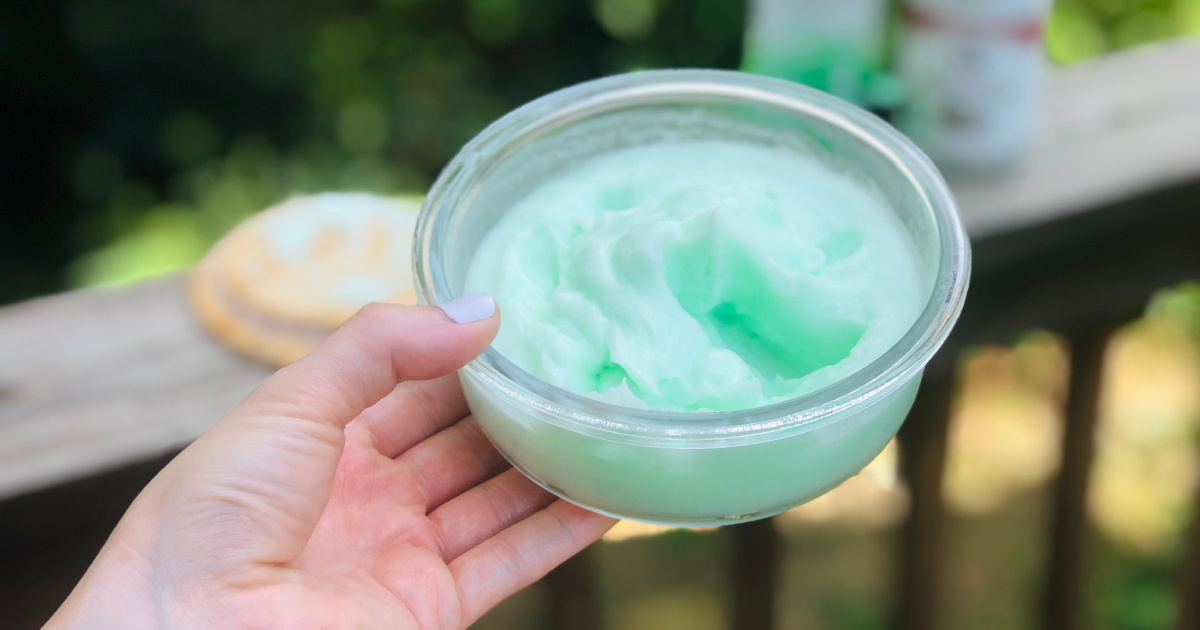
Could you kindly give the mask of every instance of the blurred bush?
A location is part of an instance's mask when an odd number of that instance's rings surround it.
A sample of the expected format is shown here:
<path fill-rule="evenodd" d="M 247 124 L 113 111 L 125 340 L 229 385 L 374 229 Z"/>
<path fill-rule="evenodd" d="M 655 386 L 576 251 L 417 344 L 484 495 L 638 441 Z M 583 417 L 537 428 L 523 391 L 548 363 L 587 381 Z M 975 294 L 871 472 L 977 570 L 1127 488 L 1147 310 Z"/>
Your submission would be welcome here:
<path fill-rule="evenodd" d="M 0 3 L 0 114 L 6 122 L 0 155 L 0 303 L 74 286 L 127 282 L 184 266 L 241 217 L 294 194 L 333 188 L 390 193 L 424 191 L 441 166 L 476 132 L 511 108 L 554 89 L 602 75 L 654 67 L 737 67 L 741 52 L 746 0 L 328 0 L 298 3 L 281 0 L 50 0 L 40 3 Z M 1200 32 L 1200 0 L 1058 0 L 1048 26 L 1047 47 L 1051 60 L 1067 63 L 1153 40 Z"/>
<path fill-rule="evenodd" d="M 438 169 L 475 133 L 510 109 L 545 92 L 601 74 L 659 65 L 733 65 L 740 32 L 737 3 L 697 1 L 664 6 L 651 0 L 600 0 L 591 7 L 568 1 L 470 0 L 461 3 L 397 0 L 377 3 L 329 2 L 296 9 L 294 4 L 271 0 L 248 3 L 220 0 L 172 4 L 201 50 L 227 63 L 231 80 L 219 102 L 161 108 L 145 126 L 147 146 L 156 162 L 169 165 L 166 179 L 149 185 L 124 166 L 133 157 L 109 136 L 87 151 L 76 168 L 87 192 L 98 198 L 95 213 L 105 218 L 99 250 L 74 261 L 68 280 L 75 285 L 121 283 L 190 263 L 199 253 L 193 244 L 211 242 L 240 219 L 291 194 L 333 189 L 353 189 L 387 194 L 425 190 Z M 137 7 L 100 0 L 77 0 L 70 8 L 72 34 L 100 60 L 147 47 L 137 36 Z M 241 92 L 279 98 L 277 102 L 238 116 Z M 178 36 L 155 28 L 145 36 L 155 43 Z M 119 157 L 103 161 L 88 158 L 102 152 Z M 153 220 L 121 221 L 136 214 Z M 123 171 L 128 174 L 119 182 L 110 174 Z M 111 183 L 105 197 L 102 177 Z"/>
<path fill-rule="evenodd" d="M 642 68 L 673 66 L 735 67 L 739 59 L 744 3 L 724 0 L 408 0 L 292 2 L 281 0 L 54 0 L 43 3 L 5 3 L 0 9 L 0 82 L 6 89 L 0 108 L 13 137 L 0 144 L 6 163 L 5 212 L 0 229 L 0 303 L 70 286 L 128 282 L 185 265 L 240 218 L 293 194 L 332 189 L 353 189 L 381 193 L 422 192 L 463 143 L 504 112 L 549 91 L 595 77 Z"/>
<path fill-rule="evenodd" d="M 1085 60 L 1110 51 L 1188 35 L 1200 36 L 1200 0 L 1055 0 L 1047 32 L 1047 54 L 1052 61 L 1059 63 L 1071 63 Z"/>

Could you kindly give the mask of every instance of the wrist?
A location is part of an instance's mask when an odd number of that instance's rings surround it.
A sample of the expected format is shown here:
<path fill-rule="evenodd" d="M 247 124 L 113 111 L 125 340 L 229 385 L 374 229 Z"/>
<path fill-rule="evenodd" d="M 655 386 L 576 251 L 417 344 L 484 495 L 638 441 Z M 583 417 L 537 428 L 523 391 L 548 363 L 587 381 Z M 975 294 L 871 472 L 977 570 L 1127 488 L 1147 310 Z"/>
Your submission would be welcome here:
<path fill-rule="evenodd" d="M 144 555 L 119 541 L 115 535 L 105 546 L 63 604 L 45 626 L 43 630 L 71 630 L 120 628 L 132 630 L 166 628 L 163 597 L 157 592 Z"/>

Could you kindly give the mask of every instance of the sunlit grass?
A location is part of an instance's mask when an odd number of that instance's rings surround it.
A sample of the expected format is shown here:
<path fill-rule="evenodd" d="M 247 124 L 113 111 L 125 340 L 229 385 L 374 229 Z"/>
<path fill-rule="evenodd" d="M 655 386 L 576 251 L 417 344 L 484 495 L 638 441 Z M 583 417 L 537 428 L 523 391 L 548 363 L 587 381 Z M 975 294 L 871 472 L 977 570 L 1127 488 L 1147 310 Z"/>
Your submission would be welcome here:
<path fill-rule="evenodd" d="M 1089 511 L 1098 529 L 1121 547 L 1132 553 L 1154 556 L 1179 550 L 1186 526 L 1192 522 L 1191 505 L 1200 477 L 1200 358 L 1190 328 L 1200 325 L 1200 321 L 1179 318 L 1177 312 L 1153 312 L 1114 337 L 1109 351 L 1089 499 Z"/>
<path fill-rule="evenodd" d="M 1010 346 L 989 346 L 976 349 L 961 360 L 959 395 L 950 420 L 943 490 L 945 502 L 951 511 L 961 514 L 981 514 L 999 509 L 1016 494 L 1041 486 L 1057 472 L 1062 431 L 1062 408 L 1067 370 L 1066 348 L 1062 341 L 1049 333 L 1029 333 Z"/>

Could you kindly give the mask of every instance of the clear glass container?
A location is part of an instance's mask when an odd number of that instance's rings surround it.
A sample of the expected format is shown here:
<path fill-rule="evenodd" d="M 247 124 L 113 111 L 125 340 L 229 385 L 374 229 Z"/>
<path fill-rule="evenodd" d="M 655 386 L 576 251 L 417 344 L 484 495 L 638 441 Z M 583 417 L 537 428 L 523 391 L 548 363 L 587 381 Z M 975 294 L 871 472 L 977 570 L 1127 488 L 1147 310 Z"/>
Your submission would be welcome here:
<path fill-rule="evenodd" d="M 417 226 L 413 257 L 419 298 L 426 304 L 442 303 L 461 295 L 468 266 L 481 239 L 514 202 L 557 172 L 602 153 L 638 145 L 677 140 L 718 140 L 761 144 L 810 155 L 882 194 L 912 239 L 928 301 L 917 320 L 897 344 L 865 368 L 827 388 L 772 405 L 732 412 L 682 412 L 625 408 L 593 400 L 538 380 L 491 349 L 458 372 L 470 407 L 487 436 L 512 464 L 544 488 L 581 506 L 613 516 L 674 525 L 703 526 L 769 517 L 815 498 L 861 470 L 895 434 L 911 406 L 923 368 L 949 332 L 963 304 L 969 273 L 969 246 L 948 188 L 930 161 L 906 139 L 881 120 L 829 95 L 786 81 L 728 71 L 684 70 L 633 73 L 589 82 L 545 96 L 506 115 L 476 136 L 444 170 L 428 195 Z"/>

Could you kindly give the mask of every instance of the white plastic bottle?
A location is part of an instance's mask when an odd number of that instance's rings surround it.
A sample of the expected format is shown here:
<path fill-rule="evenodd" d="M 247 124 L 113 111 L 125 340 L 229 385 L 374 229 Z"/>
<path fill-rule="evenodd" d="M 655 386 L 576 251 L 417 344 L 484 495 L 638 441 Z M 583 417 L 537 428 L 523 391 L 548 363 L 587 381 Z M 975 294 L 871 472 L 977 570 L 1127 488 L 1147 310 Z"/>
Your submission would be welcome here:
<path fill-rule="evenodd" d="M 1001 172 L 1015 164 L 1033 141 L 1041 105 L 1044 69 L 1044 24 L 1051 0 L 903 0 L 903 29 L 895 66 L 904 84 L 907 101 L 896 119 L 896 125 L 928 153 L 944 170 L 989 173 Z"/>

